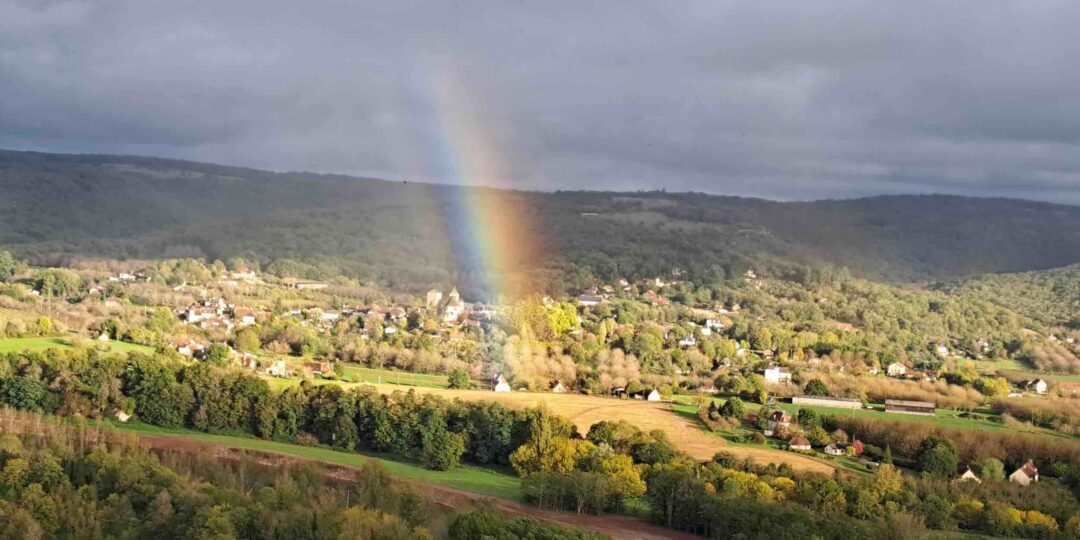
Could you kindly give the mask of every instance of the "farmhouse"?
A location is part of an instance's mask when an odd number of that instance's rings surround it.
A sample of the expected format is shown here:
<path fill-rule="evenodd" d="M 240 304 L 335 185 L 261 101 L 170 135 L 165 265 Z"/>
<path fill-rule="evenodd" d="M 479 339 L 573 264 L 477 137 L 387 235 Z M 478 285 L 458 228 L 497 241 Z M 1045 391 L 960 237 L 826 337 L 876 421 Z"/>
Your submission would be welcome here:
<path fill-rule="evenodd" d="M 271 365 L 267 368 L 266 372 L 268 375 L 276 377 L 286 377 L 288 373 L 285 360 L 276 360 L 271 363 Z"/>
<path fill-rule="evenodd" d="M 1025 381 L 1022 383 L 1022 387 L 1027 391 L 1036 393 L 1042 395 L 1046 394 L 1048 390 L 1048 383 L 1044 379 L 1038 378 L 1033 380 Z"/>
<path fill-rule="evenodd" d="M 496 392 L 510 392 L 511 388 L 506 379 L 500 374 L 493 377 L 493 385 L 492 389 Z"/>
<path fill-rule="evenodd" d="M 661 394 L 655 389 L 653 389 L 646 397 L 647 402 L 648 401 L 660 401 L 661 399 Z"/>
<path fill-rule="evenodd" d="M 777 384 L 786 384 L 791 382 L 792 375 L 789 369 L 773 365 L 766 368 L 764 372 L 764 379 L 766 383 Z"/>
<path fill-rule="evenodd" d="M 931 416 L 935 414 L 935 404 L 930 402 L 921 401 L 899 400 L 885 400 L 885 412 L 890 413 L 910 414 Z"/>
<path fill-rule="evenodd" d="M 793 417 L 785 411 L 777 410 L 770 414 L 767 420 L 768 435 L 788 428 L 793 420 Z"/>
<path fill-rule="evenodd" d="M 1014 483 L 1024 486 L 1029 485 L 1032 481 L 1037 482 L 1039 478 L 1038 470 L 1031 459 L 1029 460 L 1009 476 L 1009 480 Z"/>
<path fill-rule="evenodd" d="M 795 437 L 790 440 L 788 444 L 789 449 L 793 450 L 797 450 L 808 451 L 812 449 L 810 442 L 806 437 Z"/>
<path fill-rule="evenodd" d="M 551 391 L 554 393 L 563 393 L 567 392 L 566 386 L 560 381 L 556 381 L 551 387 Z"/>
<path fill-rule="evenodd" d="M 981 483 L 981 481 L 975 473 L 968 467 L 964 473 L 957 479 L 960 481 L 973 481 L 977 483 Z"/>
<path fill-rule="evenodd" d="M 837 443 L 833 443 L 828 445 L 824 448 L 824 452 L 829 455 L 836 456 L 840 456 L 846 454 L 846 446 L 842 444 Z"/>
<path fill-rule="evenodd" d="M 893 362 L 888 365 L 886 369 L 886 372 L 889 377 L 903 377 L 907 371 L 907 367 L 897 362 Z"/>

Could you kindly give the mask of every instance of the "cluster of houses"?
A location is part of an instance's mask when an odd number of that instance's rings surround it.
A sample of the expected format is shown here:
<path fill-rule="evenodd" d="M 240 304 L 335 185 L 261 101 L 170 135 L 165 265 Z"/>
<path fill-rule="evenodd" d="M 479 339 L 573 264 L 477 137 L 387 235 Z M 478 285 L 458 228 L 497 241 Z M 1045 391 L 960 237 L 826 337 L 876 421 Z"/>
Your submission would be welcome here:
<path fill-rule="evenodd" d="M 195 302 L 188 306 L 175 310 L 178 319 L 187 323 L 192 324 L 204 329 L 219 327 L 229 330 L 238 327 L 250 326 L 257 322 L 257 314 L 253 309 L 234 305 L 226 302 L 224 298 L 209 299 Z"/>
<path fill-rule="evenodd" d="M 462 324 L 460 325 L 475 327 L 494 320 L 496 315 L 496 306 L 482 303 L 468 303 L 463 301 L 458 290 L 455 286 L 445 297 L 441 291 L 434 288 L 427 292 L 425 299 L 425 305 L 428 311 L 438 317 L 442 324 L 447 325 Z"/>

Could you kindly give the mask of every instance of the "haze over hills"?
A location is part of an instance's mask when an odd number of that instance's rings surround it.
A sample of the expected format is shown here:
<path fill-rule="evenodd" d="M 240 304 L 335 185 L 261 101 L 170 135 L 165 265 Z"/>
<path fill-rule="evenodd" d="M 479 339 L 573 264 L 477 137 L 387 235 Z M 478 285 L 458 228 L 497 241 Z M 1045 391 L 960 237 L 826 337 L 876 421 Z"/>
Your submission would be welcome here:
<path fill-rule="evenodd" d="M 513 209 L 534 225 L 531 239 L 518 238 L 538 275 L 519 279 L 518 284 L 571 286 L 596 275 L 605 279 L 665 274 L 678 267 L 691 279 L 713 279 L 740 274 L 748 269 L 797 278 L 825 269 L 845 267 L 858 276 L 895 281 L 941 280 L 991 273 L 1046 269 L 1080 262 L 1080 207 L 1018 200 L 929 195 L 804 202 L 786 202 L 686 193 L 644 192 L 522 192 L 303 173 L 276 173 L 236 167 L 152 158 L 1 151 L 0 156 L 0 245 L 32 258 L 61 253 L 124 257 L 201 256 L 212 258 L 250 256 L 263 263 L 293 264 L 296 274 L 314 276 L 339 272 L 403 286 L 450 280 L 468 282 L 482 270 L 461 230 L 480 209 L 466 201 L 482 193 L 488 205 Z"/>

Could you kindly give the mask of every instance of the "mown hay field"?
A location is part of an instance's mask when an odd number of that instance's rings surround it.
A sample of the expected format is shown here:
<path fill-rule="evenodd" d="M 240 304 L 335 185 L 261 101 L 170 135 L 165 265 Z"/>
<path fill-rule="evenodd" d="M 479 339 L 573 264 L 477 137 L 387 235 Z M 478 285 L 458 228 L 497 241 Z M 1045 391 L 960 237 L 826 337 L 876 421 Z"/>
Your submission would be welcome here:
<path fill-rule="evenodd" d="M 697 420 L 674 412 L 670 403 L 620 399 L 572 394 L 521 392 L 495 392 L 479 390 L 451 390 L 422 387 L 414 387 L 415 392 L 435 394 L 451 399 L 457 398 L 467 401 L 495 401 L 512 408 L 525 408 L 544 403 L 552 413 L 569 418 L 583 434 L 595 423 L 605 420 L 613 421 L 624 420 L 635 425 L 644 431 L 661 430 L 682 450 L 698 460 L 708 460 L 718 451 L 726 451 L 741 457 L 749 457 L 758 463 L 787 463 L 798 469 L 829 473 L 835 469 L 827 463 L 804 455 L 762 447 L 733 445 L 718 436 L 705 431 Z M 404 390 L 401 386 L 383 384 L 373 386 L 386 393 Z"/>

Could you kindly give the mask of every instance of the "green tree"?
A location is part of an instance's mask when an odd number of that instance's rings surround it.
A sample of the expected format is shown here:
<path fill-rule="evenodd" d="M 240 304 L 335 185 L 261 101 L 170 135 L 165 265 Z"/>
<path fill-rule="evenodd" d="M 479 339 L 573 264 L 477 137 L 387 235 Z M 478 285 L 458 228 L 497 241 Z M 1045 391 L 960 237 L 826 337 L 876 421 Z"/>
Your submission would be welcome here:
<path fill-rule="evenodd" d="M 741 419 L 745 416 L 746 412 L 745 404 L 737 397 L 731 397 L 721 407 L 719 411 L 721 415 L 731 418 Z"/>
<path fill-rule="evenodd" d="M 254 352 L 258 350 L 261 344 L 259 337 L 258 330 L 252 327 L 248 327 L 238 332 L 235 338 L 234 343 L 236 349 L 243 352 Z"/>
<path fill-rule="evenodd" d="M 920 470 L 940 478 L 949 478 L 955 475 L 959 460 L 955 447 L 950 440 L 944 437 L 929 437 L 923 441 L 915 455 L 915 459 Z"/>
<path fill-rule="evenodd" d="M 829 389 L 820 379 L 812 379 L 805 385 L 804 392 L 806 395 L 817 396 L 829 396 Z"/>
<path fill-rule="evenodd" d="M 0 283 L 5 283 L 10 281 L 18 271 L 19 265 L 10 252 L 6 251 L 0 251 Z"/>
<path fill-rule="evenodd" d="M 984 481 L 1001 481 L 1005 479 L 1005 471 L 1004 464 L 998 459 L 990 457 L 982 461 L 979 467 L 979 476 Z"/>
<path fill-rule="evenodd" d="M 448 379 L 448 387 L 452 389 L 468 389 L 470 386 L 470 378 L 468 373 L 462 369 L 455 369 L 450 372 Z"/>
<path fill-rule="evenodd" d="M 460 464 L 461 457 L 465 449 L 464 439 L 461 435 L 443 430 L 439 430 L 425 437 L 423 448 L 423 462 L 426 467 L 435 470 L 447 470 L 455 468 Z"/>

